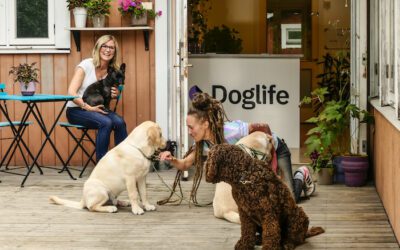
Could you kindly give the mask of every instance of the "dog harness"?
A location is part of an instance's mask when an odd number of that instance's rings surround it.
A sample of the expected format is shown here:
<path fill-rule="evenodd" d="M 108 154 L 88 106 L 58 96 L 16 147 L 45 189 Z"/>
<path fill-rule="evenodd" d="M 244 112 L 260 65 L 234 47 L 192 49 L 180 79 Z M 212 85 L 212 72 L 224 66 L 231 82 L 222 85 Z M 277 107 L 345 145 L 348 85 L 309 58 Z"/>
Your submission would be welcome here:
<path fill-rule="evenodd" d="M 255 158 L 264 161 L 266 160 L 267 156 L 265 153 L 255 149 L 249 147 L 243 144 L 237 144 L 243 151 L 247 153 L 253 158 Z M 277 172 L 277 156 L 274 148 L 273 151 L 273 155 L 271 165 L 272 163 L 272 169 L 276 174 Z"/>

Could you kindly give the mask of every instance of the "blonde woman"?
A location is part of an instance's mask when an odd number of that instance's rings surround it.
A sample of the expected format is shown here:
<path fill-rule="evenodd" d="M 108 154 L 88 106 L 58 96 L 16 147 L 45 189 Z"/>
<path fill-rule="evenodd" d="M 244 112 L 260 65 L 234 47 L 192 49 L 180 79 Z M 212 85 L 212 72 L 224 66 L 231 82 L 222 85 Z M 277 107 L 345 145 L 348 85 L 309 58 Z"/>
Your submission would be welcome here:
<path fill-rule="evenodd" d="M 96 140 L 96 160 L 98 161 L 106 154 L 109 145 L 111 132 L 114 131 L 115 144 L 117 145 L 127 137 L 126 125 L 122 117 L 113 112 L 103 110 L 103 105 L 91 106 L 83 101 L 82 97 L 87 87 L 96 82 L 105 78 L 109 68 L 119 69 L 119 49 L 117 41 L 113 35 L 103 35 L 97 41 L 92 52 L 92 58 L 87 58 L 80 62 L 76 68 L 68 89 L 68 95 L 79 96 L 68 103 L 66 113 L 68 121 L 73 124 L 82 125 L 89 128 L 98 129 Z M 111 97 L 116 98 L 119 93 L 118 88 L 112 87 L 111 92 Z"/>

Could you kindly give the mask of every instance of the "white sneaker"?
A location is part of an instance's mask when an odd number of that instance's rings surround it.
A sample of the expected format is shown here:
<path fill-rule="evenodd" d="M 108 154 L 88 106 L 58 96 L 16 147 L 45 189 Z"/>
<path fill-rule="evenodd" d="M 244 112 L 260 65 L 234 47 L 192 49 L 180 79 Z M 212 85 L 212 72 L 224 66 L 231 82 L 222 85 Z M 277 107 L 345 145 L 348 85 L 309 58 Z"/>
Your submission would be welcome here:
<path fill-rule="evenodd" d="M 303 188 L 305 196 L 308 197 L 312 195 L 315 191 L 315 185 L 312 179 L 312 177 L 309 170 L 306 166 L 301 166 L 296 170 L 295 174 L 296 176 L 296 172 L 300 172 L 304 177 L 303 182 Z"/>

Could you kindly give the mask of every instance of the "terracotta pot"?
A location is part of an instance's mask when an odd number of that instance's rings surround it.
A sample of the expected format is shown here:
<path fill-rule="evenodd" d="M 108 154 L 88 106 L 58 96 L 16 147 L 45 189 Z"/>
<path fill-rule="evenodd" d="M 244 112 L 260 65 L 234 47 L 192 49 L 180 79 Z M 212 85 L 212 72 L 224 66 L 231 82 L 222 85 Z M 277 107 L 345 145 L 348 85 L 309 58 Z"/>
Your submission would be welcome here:
<path fill-rule="evenodd" d="M 332 185 L 333 183 L 333 172 L 331 168 L 321 168 L 319 172 L 318 173 L 318 184 L 321 185 Z"/>

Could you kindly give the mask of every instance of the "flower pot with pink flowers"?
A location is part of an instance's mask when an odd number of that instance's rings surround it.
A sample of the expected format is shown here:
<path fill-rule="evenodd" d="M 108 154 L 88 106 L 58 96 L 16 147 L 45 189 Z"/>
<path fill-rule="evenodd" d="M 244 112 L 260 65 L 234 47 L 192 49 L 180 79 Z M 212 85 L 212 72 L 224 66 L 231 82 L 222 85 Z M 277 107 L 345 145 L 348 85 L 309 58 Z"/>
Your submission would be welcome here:
<path fill-rule="evenodd" d="M 152 19 L 162 15 L 162 11 L 161 10 L 157 11 L 154 11 L 152 7 L 152 3 L 150 2 L 143 2 L 140 0 L 119 0 L 118 5 L 119 5 L 118 9 L 123 16 L 130 16 L 131 18 L 131 25 L 134 26 L 146 26 L 148 22 L 148 19 Z"/>

